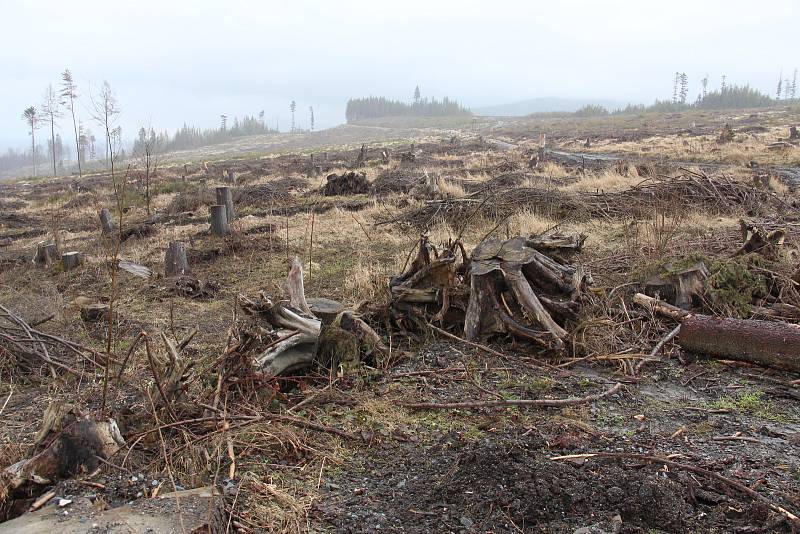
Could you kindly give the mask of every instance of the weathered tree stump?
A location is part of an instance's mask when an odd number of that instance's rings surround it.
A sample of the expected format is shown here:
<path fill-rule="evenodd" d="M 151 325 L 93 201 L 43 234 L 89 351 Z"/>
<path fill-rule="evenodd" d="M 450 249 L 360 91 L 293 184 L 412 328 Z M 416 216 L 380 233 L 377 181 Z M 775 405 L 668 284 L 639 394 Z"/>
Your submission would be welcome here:
<path fill-rule="evenodd" d="M 732 128 L 730 124 L 726 123 L 721 130 L 719 135 L 716 141 L 719 144 L 724 144 L 729 143 L 734 141 L 734 133 Z"/>
<path fill-rule="evenodd" d="M 236 175 L 233 169 L 227 169 L 227 171 L 228 183 L 229 183 L 234 186 L 236 185 Z"/>
<path fill-rule="evenodd" d="M 34 261 L 37 265 L 49 266 L 59 259 L 58 252 L 55 244 L 47 241 L 42 241 L 37 244 L 37 249 Z"/>
<path fill-rule="evenodd" d="M 361 148 L 357 157 L 354 167 L 360 167 L 364 165 L 366 161 L 367 152 L 366 145 L 362 144 Z"/>
<path fill-rule="evenodd" d="M 345 309 L 344 305 L 337 301 L 325 298 L 308 298 L 307 303 L 310 310 L 314 315 L 321 319 L 324 325 L 332 324 L 337 315 L 346 310 Z"/>
<path fill-rule="evenodd" d="M 112 235 L 115 229 L 115 224 L 112 216 L 110 212 L 107 208 L 103 208 L 100 212 L 99 217 L 103 234 L 108 235 Z"/>
<path fill-rule="evenodd" d="M 62 259 L 63 270 L 67 271 L 76 268 L 83 264 L 83 256 L 80 252 L 74 251 L 63 253 L 61 260 Z"/>
<path fill-rule="evenodd" d="M 228 223 L 232 222 L 236 217 L 234 207 L 232 192 L 228 186 L 216 187 L 216 196 L 217 204 L 224 205 L 226 209 L 227 219 Z"/>
<path fill-rule="evenodd" d="M 80 313 L 83 321 L 88 322 L 97 322 L 107 320 L 110 309 L 108 304 L 97 303 L 99 304 L 89 304 L 81 307 Z"/>
<path fill-rule="evenodd" d="M 83 472 L 88 472 L 100 465 L 100 461 L 111 457 L 125 442 L 114 419 L 97 420 L 67 406 L 51 406 L 45 414 L 44 424 L 37 437 L 37 453 L 30 458 L 19 461 L 0 472 L 0 503 L 5 504 L 19 493 L 27 495 L 32 487 L 50 485 L 59 480 Z"/>
<path fill-rule="evenodd" d="M 174 241 L 169 244 L 165 254 L 165 276 L 174 276 L 187 274 L 189 269 L 186 251 L 185 243 L 178 241 Z"/>
<path fill-rule="evenodd" d="M 791 126 L 789 130 L 789 139 L 790 141 L 795 140 L 800 140 L 800 132 L 799 132 L 797 127 L 795 126 Z"/>
<path fill-rule="evenodd" d="M 225 205 L 213 205 L 209 207 L 211 219 L 211 232 L 213 236 L 223 237 L 230 234 L 230 227 L 227 215 L 227 210 Z"/>

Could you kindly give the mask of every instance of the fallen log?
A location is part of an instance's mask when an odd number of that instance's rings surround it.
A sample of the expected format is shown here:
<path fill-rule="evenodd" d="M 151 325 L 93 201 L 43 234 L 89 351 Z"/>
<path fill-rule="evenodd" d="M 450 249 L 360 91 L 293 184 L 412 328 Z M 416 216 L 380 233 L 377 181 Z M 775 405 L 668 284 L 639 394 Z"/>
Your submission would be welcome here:
<path fill-rule="evenodd" d="M 633 298 L 634 303 L 655 313 L 663 316 L 668 317 L 680 322 L 690 314 L 689 312 L 663 301 L 641 293 L 636 293 Z"/>
<path fill-rule="evenodd" d="M 752 320 L 713 317 L 704 315 L 692 315 L 683 320 L 680 332 L 677 337 L 677 341 L 682 348 L 693 353 L 704 354 L 724 359 L 729 359 L 794 372 L 800 372 L 800 325 L 772 321 Z"/>
<path fill-rule="evenodd" d="M 777 321 L 768 321 L 749 319 L 722 318 L 699 314 L 692 314 L 662 301 L 637 293 L 633 299 L 634 303 L 647 308 L 657 314 L 671 318 L 681 323 L 681 327 L 676 339 L 681 348 L 690 352 L 717 358 L 744 362 L 794 372 L 800 372 L 800 325 L 791 324 Z"/>

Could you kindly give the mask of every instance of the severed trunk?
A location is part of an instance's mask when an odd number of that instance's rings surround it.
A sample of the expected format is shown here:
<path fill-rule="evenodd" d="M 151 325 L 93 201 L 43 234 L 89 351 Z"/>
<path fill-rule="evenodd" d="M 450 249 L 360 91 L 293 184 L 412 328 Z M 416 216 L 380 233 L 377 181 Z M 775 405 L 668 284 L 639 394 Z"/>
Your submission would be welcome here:
<path fill-rule="evenodd" d="M 165 254 L 165 276 L 172 276 L 183 275 L 189 272 L 185 243 L 179 241 L 175 241 L 170 243 Z"/>
<path fill-rule="evenodd" d="M 709 355 L 718 358 L 736 360 L 793 372 L 800 372 L 800 326 L 781 322 L 712 317 L 704 315 L 690 315 L 683 320 L 677 339 L 680 346 L 690 352 Z"/>
<path fill-rule="evenodd" d="M 14 498 L 30 498 L 57 481 L 87 471 L 95 469 L 100 463 L 99 459 L 107 459 L 119 450 L 125 442 L 114 419 L 97 420 L 83 415 L 70 407 L 61 405 L 51 405 L 45 413 L 42 427 L 37 436 L 35 453 L 32 457 L 20 461 L 0 471 L 0 502 L 7 510 Z"/>
<path fill-rule="evenodd" d="M 234 206 L 232 191 L 230 187 L 224 186 L 216 187 L 216 198 L 217 204 L 225 206 L 228 223 L 230 223 L 235 220 L 236 216 Z M 229 171 L 229 176 L 231 175 L 232 171 Z"/>
<path fill-rule="evenodd" d="M 99 217 L 101 225 L 102 233 L 105 235 L 112 235 L 115 229 L 115 225 L 112 216 L 110 212 L 107 208 L 103 208 L 100 212 Z"/>
<path fill-rule="evenodd" d="M 78 267 L 83 264 L 83 256 L 80 252 L 74 251 L 70 251 L 72 252 L 67 252 L 62 255 L 62 264 L 65 271 L 67 271 Z"/>
<path fill-rule="evenodd" d="M 223 237 L 230 234 L 230 228 L 227 216 L 227 209 L 225 205 L 218 205 L 220 204 L 210 206 L 211 230 L 212 235 L 219 237 Z"/>

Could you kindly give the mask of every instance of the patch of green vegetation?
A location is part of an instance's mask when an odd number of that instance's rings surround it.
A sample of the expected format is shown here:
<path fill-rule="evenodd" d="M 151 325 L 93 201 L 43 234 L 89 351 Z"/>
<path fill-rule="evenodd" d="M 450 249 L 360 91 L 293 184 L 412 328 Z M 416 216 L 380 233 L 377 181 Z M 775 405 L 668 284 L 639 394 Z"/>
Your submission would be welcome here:
<path fill-rule="evenodd" d="M 189 188 L 190 183 L 182 181 L 165 181 L 157 183 L 151 183 L 151 198 L 162 194 L 177 193 L 185 191 Z"/>
<path fill-rule="evenodd" d="M 587 378 L 580 378 L 582 379 L 578 380 L 577 385 L 582 388 L 587 388 L 595 384 L 594 383 L 594 382 Z"/>
<path fill-rule="evenodd" d="M 766 398 L 763 391 L 752 389 L 747 389 L 735 396 L 723 396 L 710 406 L 715 409 L 723 409 L 751 415 L 763 419 L 775 422 L 782 422 L 786 420 L 785 415 L 776 412 L 774 406 L 770 400 Z"/>
<path fill-rule="evenodd" d="M 547 377 L 542 377 L 535 379 L 528 384 L 529 387 L 536 391 L 542 392 L 551 390 L 554 384 L 553 380 Z"/>
<path fill-rule="evenodd" d="M 766 259 L 757 254 L 749 254 L 744 256 L 722 261 L 713 261 L 709 268 L 711 275 L 707 280 L 706 297 L 714 309 L 722 314 L 737 317 L 748 317 L 753 299 L 764 297 L 768 291 L 764 276 L 754 272 L 754 268 L 765 268 Z"/>
<path fill-rule="evenodd" d="M 626 417 L 621 414 L 616 414 L 604 411 L 597 414 L 595 418 L 596 425 L 600 427 L 605 427 L 609 428 L 616 427 L 618 428 L 624 426 L 626 421 Z"/>
<path fill-rule="evenodd" d="M 485 432 L 475 425 L 467 425 L 465 429 L 461 433 L 462 437 L 469 441 L 476 441 L 482 438 L 485 434 Z"/>
<path fill-rule="evenodd" d="M 724 260 L 713 260 L 701 254 L 691 254 L 681 259 L 662 259 L 658 261 L 637 266 L 631 272 L 630 280 L 643 281 L 656 275 L 667 279 L 700 262 L 705 264 L 710 274 L 706 282 L 705 298 L 712 310 L 720 315 L 744 318 L 750 316 L 751 302 L 755 299 L 762 298 L 768 293 L 767 280 L 758 270 L 767 267 L 767 260 L 757 254 L 751 254 Z"/>

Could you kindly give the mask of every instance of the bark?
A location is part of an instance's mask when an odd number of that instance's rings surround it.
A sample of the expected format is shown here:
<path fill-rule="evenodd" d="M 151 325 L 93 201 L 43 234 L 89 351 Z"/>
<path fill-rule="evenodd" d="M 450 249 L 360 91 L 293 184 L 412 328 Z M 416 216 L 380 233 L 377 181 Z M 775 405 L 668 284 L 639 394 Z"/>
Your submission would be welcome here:
<path fill-rule="evenodd" d="M 55 244 L 43 241 L 37 244 L 37 250 L 34 261 L 37 265 L 50 266 L 59 259 L 58 252 Z"/>
<path fill-rule="evenodd" d="M 727 359 L 736 360 L 793 372 L 800 372 L 800 326 L 781 322 L 710 317 L 703 315 L 692 315 L 684 319 L 677 340 L 681 347 L 691 352 Z"/>
<path fill-rule="evenodd" d="M 294 257 L 291 262 L 290 269 L 287 279 L 287 288 L 289 295 L 290 305 L 294 308 L 311 317 L 315 317 L 309 308 L 305 298 L 302 266 L 298 257 Z"/>
<path fill-rule="evenodd" d="M 234 207 L 232 191 L 229 186 L 216 187 L 216 198 L 217 204 L 225 206 L 228 224 L 235 220 L 236 216 Z"/>
<path fill-rule="evenodd" d="M 165 276 L 174 276 L 187 274 L 189 270 L 185 244 L 179 241 L 175 241 L 170 243 L 165 254 Z"/>
<path fill-rule="evenodd" d="M 103 234 L 108 235 L 113 235 L 115 229 L 115 225 L 112 216 L 110 212 L 107 208 L 103 208 L 100 212 L 99 217 Z"/>
<path fill-rule="evenodd" d="M 464 330 L 465 338 L 469 341 L 476 341 L 495 333 L 500 333 L 505 331 L 499 316 L 499 304 L 491 274 L 480 276 L 472 275 L 470 283 L 471 289 L 464 324 Z"/>
<path fill-rule="evenodd" d="M 28 490 L 32 487 L 51 484 L 61 479 L 69 477 L 84 471 L 90 471 L 99 465 L 98 457 L 105 460 L 116 452 L 125 443 L 114 419 L 96 420 L 68 408 L 61 409 L 50 407 L 46 413 L 44 425 L 37 438 L 39 452 L 30 458 L 19 461 L 0 472 L 0 502 L 14 497 L 15 492 Z"/>
<path fill-rule="evenodd" d="M 223 237 L 230 234 L 230 229 L 229 222 L 227 218 L 227 209 L 225 205 L 210 205 L 211 227 L 211 234 L 218 237 Z"/>
<path fill-rule="evenodd" d="M 640 306 L 648 309 L 657 314 L 681 321 L 689 315 L 689 312 L 667 303 L 641 293 L 636 293 L 633 298 L 633 302 Z"/>
<path fill-rule="evenodd" d="M 74 251 L 70 251 L 72 252 L 67 252 L 62 255 L 62 264 L 65 271 L 67 271 L 78 267 L 83 264 L 83 256 L 80 252 Z"/>

